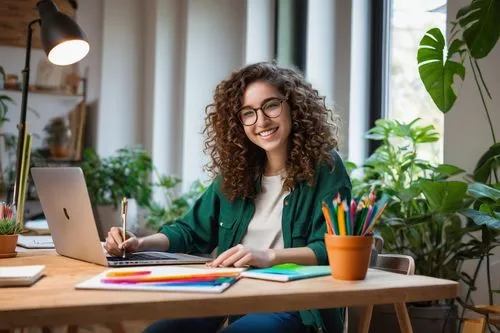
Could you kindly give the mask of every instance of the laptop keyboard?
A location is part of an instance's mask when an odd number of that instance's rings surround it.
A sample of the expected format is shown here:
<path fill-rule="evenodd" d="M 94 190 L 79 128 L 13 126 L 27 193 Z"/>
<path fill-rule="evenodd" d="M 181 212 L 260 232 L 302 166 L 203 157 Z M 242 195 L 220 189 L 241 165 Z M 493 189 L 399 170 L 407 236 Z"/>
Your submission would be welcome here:
<path fill-rule="evenodd" d="M 150 253 L 152 254 L 144 253 L 130 253 L 132 254 L 127 254 L 125 258 L 119 257 L 107 257 L 107 260 L 113 262 L 120 262 L 127 261 L 125 262 L 134 261 L 141 261 L 170 260 L 174 260 L 176 259 L 172 257 L 165 253 Z"/>

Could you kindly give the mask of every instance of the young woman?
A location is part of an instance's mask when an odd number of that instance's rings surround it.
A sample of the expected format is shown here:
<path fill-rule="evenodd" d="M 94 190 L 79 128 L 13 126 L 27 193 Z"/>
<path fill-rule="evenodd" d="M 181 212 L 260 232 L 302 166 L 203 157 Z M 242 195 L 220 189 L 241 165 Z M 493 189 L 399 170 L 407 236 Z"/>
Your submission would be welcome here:
<path fill-rule="evenodd" d="M 217 247 L 217 258 L 207 265 L 214 267 L 243 266 L 265 267 L 290 262 L 305 265 L 328 264 L 324 241 L 325 225 L 321 207 L 322 199 L 331 200 L 340 192 L 343 197 L 350 197 L 351 184 L 341 160 L 337 153 L 336 125 L 332 112 L 325 105 L 324 99 L 298 72 L 268 63 L 257 63 L 242 68 L 234 72 L 216 87 L 213 104 L 208 106 L 205 122 L 205 151 L 212 158 L 208 168 L 215 180 L 184 217 L 164 226 L 159 233 L 142 238 L 132 237 L 122 243 L 120 228 L 112 228 L 108 235 L 105 247 L 108 252 L 120 256 L 124 247 L 127 251 L 150 250 L 190 253 L 210 253 Z M 308 329 L 321 329 L 328 332 L 341 332 L 343 325 L 343 311 L 338 309 L 292 312 L 251 314 L 229 317 L 229 324 L 222 332 L 226 333 L 257 332 L 303 332 Z M 145 332 L 217 332 L 225 317 L 158 321 L 148 328 Z"/>

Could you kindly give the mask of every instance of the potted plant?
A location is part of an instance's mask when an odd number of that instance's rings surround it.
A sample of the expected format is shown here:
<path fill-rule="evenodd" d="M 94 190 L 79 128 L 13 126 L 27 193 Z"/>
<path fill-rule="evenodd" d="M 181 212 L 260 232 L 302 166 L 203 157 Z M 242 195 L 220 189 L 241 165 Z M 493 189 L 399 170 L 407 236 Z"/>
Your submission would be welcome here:
<path fill-rule="evenodd" d="M 471 185 L 463 181 L 452 181 L 448 178 L 459 174 L 464 171 L 456 166 L 446 164 L 436 165 L 417 157 L 417 152 L 420 145 L 438 140 L 438 135 L 432 126 L 419 126 L 417 119 L 406 125 L 394 120 L 378 120 L 375 127 L 369 130 L 366 137 L 370 139 L 380 141 L 380 146 L 365 162 L 360 168 L 362 172 L 362 178 L 353 176 L 353 193 L 356 197 L 366 192 L 371 188 L 376 188 L 378 195 L 388 195 L 389 201 L 377 230 L 383 236 L 385 252 L 409 254 L 415 259 L 417 274 L 462 281 L 470 288 L 475 288 L 475 279 L 464 275 L 461 269 L 463 262 L 470 259 L 479 259 L 485 255 L 484 246 L 471 232 L 481 229 L 490 222 L 492 227 L 500 228 L 500 222 L 473 220 L 464 218 L 481 212 L 468 208 L 475 198 L 471 193 Z M 415 331 L 426 331 L 433 332 L 433 328 L 440 332 L 455 332 L 457 314 L 454 300 L 443 300 L 438 302 L 410 305 L 409 311 Z M 372 326 L 373 331 L 390 331 L 390 320 L 385 320 L 383 314 L 376 314 Z M 347 163 L 352 175 L 357 167 L 351 163 Z M 498 242 L 492 241 L 491 246 L 497 246 Z M 430 320 L 419 320 L 415 318 L 427 318 Z M 378 310 L 386 311 L 379 306 Z"/>
<path fill-rule="evenodd" d="M 486 269 L 486 282 L 488 287 L 489 305 L 493 304 L 493 291 L 491 287 L 490 262 L 492 255 L 491 250 L 499 243 L 498 226 L 498 221 L 500 217 L 500 208 L 497 191 L 500 187 L 499 175 L 500 167 L 500 142 L 497 141 L 488 105 L 492 103 L 493 98 L 488 88 L 480 67 L 479 60 L 487 57 L 496 45 L 500 34 L 500 3 L 496 0 L 472 0 L 469 5 L 461 8 L 456 14 L 456 19 L 451 28 L 449 41 L 447 43 L 440 29 L 436 28 L 429 29 L 421 40 L 417 56 L 420 77 L 427 91 L 438 108 L 444 113 L 449 112 L 457 99 L 458 90 L 455 83 L 465 80 L 467 73 L 465 62 L 469 64 L 488 123 L 492 138 L 492 144 L 478 160 L 470 178 L 479 184 L 472 185 L 469 192 L 475 200 L 473 209 L 462 212 L 481 226 L 479 240 L 483 246 L 479 249 L 481 254 L 473 273 L 468 279 L 475 280 L 478 275 L 480 267 L 484 264 Z M 463 320 L 466 307 L 471 307 L 471 289 L 469 288 L 464 299 L 458 301 L 465 305 L 461 314 Z"/>
<path fill-rule="evenodd" d="M 148 207 L 152 194 L 151 174 L 153 170 L 152 158 L 140 146 L 120 148 L 114 155 L 102 158 L 92 149 L 85 150 L 83 161 L 81 166 L 84 173 L 89 194 L 96 209 L 100 238 L 104 239 L 111 226 L 117 226 L 121 225 L 117 206 L 124 196 L 129 198 L 128 209 L 128 224 L 132 232 L 138 229 L 141 222 L 141 209 Z"/>
<path fill-rule="evenodd" d="M 56 117 L 51 120 L 44 128 L 44 130 L 47 134 L 46 140 L 51 156 L 57 158 L 65 158 L 71 156 L 71 131 L 68 124 L 63 117 Z"/>
<path fill-rule="evenodd" d="M 16 217 L 15 210 L 12 206 L 2 202 L 0 205 L 0 258 L 14 257 L 17 254 L 15 250 L 17 245 L 17 241 L 18 235 L 23 229 L 21 224 L 17 223 Z"/>
<path fill-rule="evenodd" d="M 182 182 L 179 177 L 163 175 L 158 177 L 159 181 L 154 185 L 162 190 L 164 198 L 162 203 L 152 201 L 148 207 L 149 211 L 147 218 L 146 216 L 147 226 L 150 230 L 157 230 L 163 225 L 171 222 L 177 218 L 185 215 L 195 202 L 207 188 L 205 184 L 198 180 L 192 183 L 188 191 L 177 196 L 177 186 Z"/>

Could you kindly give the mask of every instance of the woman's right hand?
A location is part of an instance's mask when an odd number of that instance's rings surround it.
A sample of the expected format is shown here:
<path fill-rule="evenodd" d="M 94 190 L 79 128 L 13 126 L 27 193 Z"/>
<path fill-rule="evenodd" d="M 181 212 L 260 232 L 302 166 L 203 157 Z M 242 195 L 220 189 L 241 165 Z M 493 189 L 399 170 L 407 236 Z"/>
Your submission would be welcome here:
<path fill-rule="evenodd" d="M 134 252 L 138 250 L 140 243 L 138 238 L 133 234 L 127 231 L 127 239 L 123 242 L 122 231 L 122 227 L 112 227 L 108 233 L 104 247 L 109 254 L 115 256 L 122 256 L 124 250 L 127 252 Z"/>

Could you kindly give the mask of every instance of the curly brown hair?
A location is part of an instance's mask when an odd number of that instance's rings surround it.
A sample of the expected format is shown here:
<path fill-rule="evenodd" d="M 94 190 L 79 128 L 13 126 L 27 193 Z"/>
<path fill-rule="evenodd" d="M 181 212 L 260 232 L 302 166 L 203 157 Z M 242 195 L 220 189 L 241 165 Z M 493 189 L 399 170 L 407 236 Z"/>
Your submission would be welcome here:
<path fill-rule="evenodd" d="M 210 156 L 211 160 L 205 167 L 212 177 L 220 175 L 223 193 L 230 199 L 255 197 L 255 179 L 263 173 L 266 161 L 266 152 L 250 141 L 245 134 L 244 129 L 236 114 L 242 106 L 243 97 L 246 87 L 256 81 L 264 81 L 274 86 L 287 100 L 292 121 L 292 127 L 288 143 L 288 156 L 286 162 L 286 175 L 282 189 L 289 192 L 300 182 L 305 181 L 308 185 L 312 184 L 315 164 L 324 161 L 333 166 L 330 150 L 337 149 L 337 136 L 338 126 L 333 111 L 325 106 L 325 98 L 321 96 L 303 76 L 293 69 L 279 67 L 272 63 L 262 62 L 249 65 L 232 72 L 230 76 L 216 86 L 212 104 L 206 106 L 204 152 Z"/>

